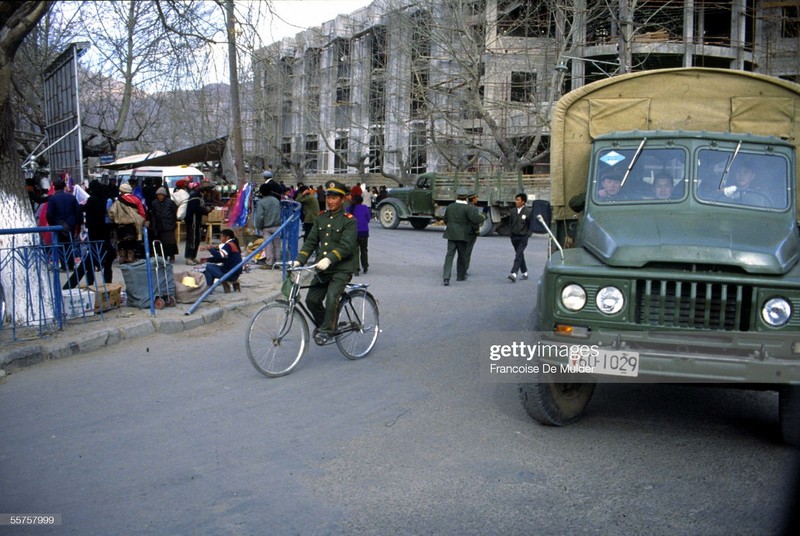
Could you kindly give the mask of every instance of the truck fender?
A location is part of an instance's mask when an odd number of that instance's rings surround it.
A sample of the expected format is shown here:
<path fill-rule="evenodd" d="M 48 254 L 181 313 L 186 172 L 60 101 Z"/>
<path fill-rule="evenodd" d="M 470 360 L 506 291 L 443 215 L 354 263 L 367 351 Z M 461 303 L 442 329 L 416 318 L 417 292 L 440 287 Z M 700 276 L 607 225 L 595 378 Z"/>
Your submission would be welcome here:
<path fill-rule="evenodd" d="M 381 206 L 388 204 L 394 206 L 400 219 L 406 219 L 411 216 L 411 212 L 406 203 L 400 199 L 391 197 L 387 197 L 377 204 L 376 209 L 380 210 Z"/>

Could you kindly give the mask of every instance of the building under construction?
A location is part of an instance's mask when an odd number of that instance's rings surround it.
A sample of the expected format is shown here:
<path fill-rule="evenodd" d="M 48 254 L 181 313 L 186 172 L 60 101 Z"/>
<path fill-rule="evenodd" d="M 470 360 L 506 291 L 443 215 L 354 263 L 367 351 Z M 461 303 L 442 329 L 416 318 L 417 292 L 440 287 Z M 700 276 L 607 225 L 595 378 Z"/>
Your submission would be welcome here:
<path fill-rule="evenodd" d="M 291 176 L 316 182 L 321 175 L 346 174 L 368 178 L 388 177 L 400 182 L 425 172 L 485 174 L 504 173 L 548 173 L 549 122 L 551 107 L 563 93 L 600 78 L 649 69 L 696 66 L 745 70 L 800 81 L 800 9 L 797 1 L 769 0 L 556 0 L 537 2 L 518 0 L 375 0 L 371 5 L 261 49 L 254 56 L 253 134 L 257 152 L 267 163 Z"/>

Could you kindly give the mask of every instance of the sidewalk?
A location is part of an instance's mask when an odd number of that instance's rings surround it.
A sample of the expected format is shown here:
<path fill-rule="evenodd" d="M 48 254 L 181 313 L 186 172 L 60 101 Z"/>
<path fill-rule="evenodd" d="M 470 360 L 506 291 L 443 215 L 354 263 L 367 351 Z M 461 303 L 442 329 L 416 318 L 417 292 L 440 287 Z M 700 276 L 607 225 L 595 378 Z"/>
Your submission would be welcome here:
<path fill-rule="evenodd" d="M 281 269 L 263 270 L 251 262 L 252 271 L 243 273 L 239 278 L 241 291 L 225 294 L 221 286 L 205 299 L 191 315 L 186 314 L 192 304 L 180 304 L 155 310 L 155 317 L 150 310 L 124 306 L 83 318 L 68 320 L 61 331 L 55 331 L 39 337 L 37 329 L 29 336 L 23 331 L 17 330 L 18 341 L 12 342 L 2 342 L 3 350 L 0 354 L 0 378 L 13 369 L 93 351 L 131 339 L 152 335 L 156 333 L 171 334 L 206 326 L 223 318 L 227 311 L 252 309 L 255 313 L 255 305 L 279 296 L 282 278 Z M 175 275 L 185 271 L 190 271 L 195 267 L 185 265 L 183 256 L 179 255 L 173 265 Z M 113 282 L 124 284 L 122 273 L 115 262 L 114 267 Z M 10 340 L 10 326 L 3 326 L 2 341 Z"/>

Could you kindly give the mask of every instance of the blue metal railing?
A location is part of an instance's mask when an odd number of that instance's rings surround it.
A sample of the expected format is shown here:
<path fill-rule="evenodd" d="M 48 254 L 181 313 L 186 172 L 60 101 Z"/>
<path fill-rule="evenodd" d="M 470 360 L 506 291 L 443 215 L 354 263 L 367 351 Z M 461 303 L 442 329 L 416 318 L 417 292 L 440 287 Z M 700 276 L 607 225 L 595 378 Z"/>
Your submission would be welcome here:
<path fill-rule="evenodd" d="M 0 249 L 0 331 L 8 324 L 11 328 L 12 340 L 17 340 L 19 329 L 35 330 L 39 338 L 47 332 L 63 330 L 65 319 L 92 316 L 95 312 L 95 300 L 90 289 L 94 287 L 93 293 L 106 291 L 105 282 L 98 284 L 98 277 L 82 289 L 79 282 L 89 272 L 88 280 L 93 279 L 95 266 L 101 266 L 103 258 L 102 242 L 80 242 L 58 243 L 57 232 L 66 231 L 62 226 L 42 226 L 26 228 L 0 229 L 0 235 L 10 235 L 10 245 Z M 62 286 L 60 267 L 75 271 Z M 44 244 L 41 240 L 41 233 L 52 233 L 53 244 Z"/>
<path fill-rule="evenodd" d="M 219 286 L 230 278 L 232 274 L 256 257 L 260 252 L 271 244 L 276 237 L 280 237 L 282 241 L 282 277 L 286 278 L 286 263 L 293 260 L 297 257 L 300 225 L 301 205 L 295 201 L 283 200 L 281 206 L 282 224 L 270 238 L 266 240 L 248 255 L 242 259 L 242 261 L 216 281 L 189 307 L 185 314 L 189 315 L 193 313 L 205 299 Z"/>

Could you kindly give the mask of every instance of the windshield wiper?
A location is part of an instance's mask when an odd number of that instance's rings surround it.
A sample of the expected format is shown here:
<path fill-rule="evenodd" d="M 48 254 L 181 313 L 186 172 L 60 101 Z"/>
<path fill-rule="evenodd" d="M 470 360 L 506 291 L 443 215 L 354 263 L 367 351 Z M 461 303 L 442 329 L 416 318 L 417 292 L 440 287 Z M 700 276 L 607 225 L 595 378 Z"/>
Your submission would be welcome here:
<path fill-rule="evenodd" d="M 718 189 L 722 189 L 726 179 L 727 175 L 728 174 L 733 162 L 738 154 L 739 151 L 742 145 L 742 141 L 740 140 L 737 145 L 736 149 L 729 159 L 725 168 L 722 175 Z"/>
<path fill-rule="evenodd" d="M 646 142 L 647 138 L 645 136 L 642 140 L 635 154 L 630 163 L 620 184 L 620 188 L 624 187 L 626 181 L 628 177 L 631 172 L 633 167 L 637 161 Z"/>

